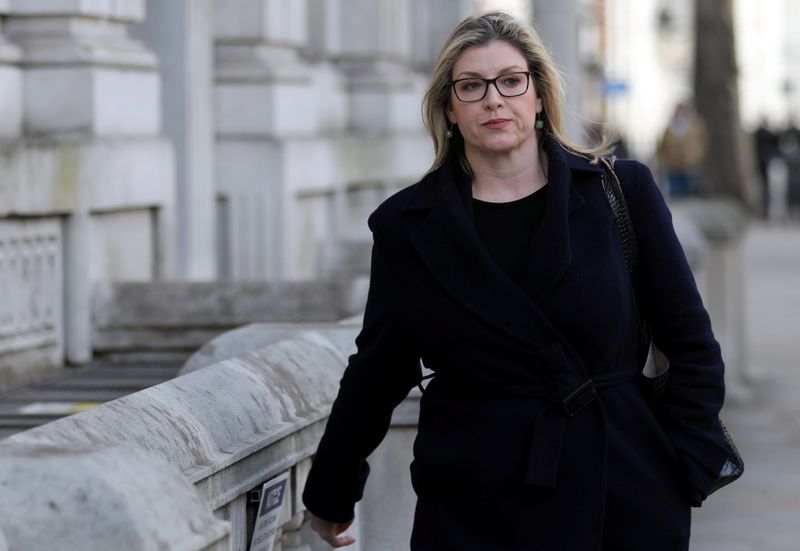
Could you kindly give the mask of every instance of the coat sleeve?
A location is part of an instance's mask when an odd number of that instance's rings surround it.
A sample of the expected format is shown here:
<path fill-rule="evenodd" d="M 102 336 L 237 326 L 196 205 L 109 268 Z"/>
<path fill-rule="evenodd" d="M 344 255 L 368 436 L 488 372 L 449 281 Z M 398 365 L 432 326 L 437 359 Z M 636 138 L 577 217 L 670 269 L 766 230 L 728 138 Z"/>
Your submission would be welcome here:
<path fill-rule="evenodd" d="M 637 297 L 641 313 L 650 325 L 655 345 L 667 356 L 670 365 L 669 385 L 659 402 L 660 421 L 672 443 L 685 470 L 693 505 L 699 506 L 718 477 L 729 454 L 719 419 L 719 413 L 724 401 L 724 366 L 719 345 L 712 332 L 710 320 L 696 286 L 695 280 L 673 227 L 671 215 L 649 169 L 638 162 L 619 162 L 617 166 L 629 206 L 640 252 L 640 261 L 637 277 Z"/>
<path fill-rule="evenodd" d="M 354 518 L 354 505 L 362 496 L 369 468 L 366 458 L 379 444 L 388 430 L 393 410 L 420 380 L 419 359 L 411 332 L 405 329 L 393 306 L 396 292 L 391 282 L 396 275 L 390 264 L 388 251 L 378 234 L 374 232 L 369 289 L 362 330 L 356 339 L 357 352 L 349 358 L 349 363 L 340 382 L 340 388 L 311 468 L 303 494 L 303 500 L 308 510 L 319 517 L 332 522 L 346 522 Z"/>

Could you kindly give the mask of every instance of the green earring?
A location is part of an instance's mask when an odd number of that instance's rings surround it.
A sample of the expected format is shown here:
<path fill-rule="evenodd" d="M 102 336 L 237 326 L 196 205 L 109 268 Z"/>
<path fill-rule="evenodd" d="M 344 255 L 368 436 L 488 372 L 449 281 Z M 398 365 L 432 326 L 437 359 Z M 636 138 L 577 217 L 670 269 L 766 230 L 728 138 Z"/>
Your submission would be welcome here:
<path fill-rule="evenodd" d="M 453 136 L 453 134 L 452 130 L 448 129 L 447 131 L 446 129 L 445 135 L 446 139 L 450 140 Z"/>
<path fill-rule="evenodd" d="M 534 126 L 536 130 L 542 130 L 544 127 L 544 123 L 542 119 L 537 117 Z"/>

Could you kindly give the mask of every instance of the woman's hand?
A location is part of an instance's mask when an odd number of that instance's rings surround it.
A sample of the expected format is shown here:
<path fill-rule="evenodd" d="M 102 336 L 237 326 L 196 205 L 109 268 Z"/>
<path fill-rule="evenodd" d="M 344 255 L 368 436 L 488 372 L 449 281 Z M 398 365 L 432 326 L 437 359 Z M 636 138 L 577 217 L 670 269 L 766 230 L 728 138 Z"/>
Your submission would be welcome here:
<path fill-rule="evenodd" d="M 349 528 L 353 521 L 352 520 L 345 523 L 330 522 L 322 519 L 312 514 L 311 523 L 311 527 L 322 539 L 335 548 L 351 545 L 356 541 L 354 537 L 350 536 L 338 536 L 343 532 Z"/>

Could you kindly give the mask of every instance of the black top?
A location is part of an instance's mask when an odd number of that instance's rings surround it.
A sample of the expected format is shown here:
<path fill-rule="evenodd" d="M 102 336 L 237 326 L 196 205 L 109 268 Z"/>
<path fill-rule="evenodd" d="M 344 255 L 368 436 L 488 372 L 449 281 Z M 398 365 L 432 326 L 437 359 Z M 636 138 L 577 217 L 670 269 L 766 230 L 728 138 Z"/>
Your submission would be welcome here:
<path fill-rule="evenodd" d="M 487 202 L 473 198 L 473 214 L 474 226 L 481 241 L 495 261 L 514 281 L 519 282 L 524 274 L 528 246 L 543 218 L 546 206 L 547 185 L 535 192 L 520 199 L 509 202 L 497 203 Z"/>

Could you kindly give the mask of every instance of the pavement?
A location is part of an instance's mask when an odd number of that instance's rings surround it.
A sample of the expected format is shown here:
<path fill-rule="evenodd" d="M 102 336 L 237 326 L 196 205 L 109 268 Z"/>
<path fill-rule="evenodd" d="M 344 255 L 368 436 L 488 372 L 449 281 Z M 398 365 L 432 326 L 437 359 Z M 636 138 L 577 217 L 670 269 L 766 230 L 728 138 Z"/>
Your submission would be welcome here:
<path fill-rule="evenodd" d="M 800 224 L 789 225 L 753 225 L 745 240 L 745 304 L 748 359 L 746 367 L 752 378 L 752 399 L 742 403 L 728 403 L 723 410 L 722 417 L 732 434 L 745 461 L 745 473 L 741 479 L 711 496 L 705 504 L 693 514 L 691 551 L 800 551 Z"/>

